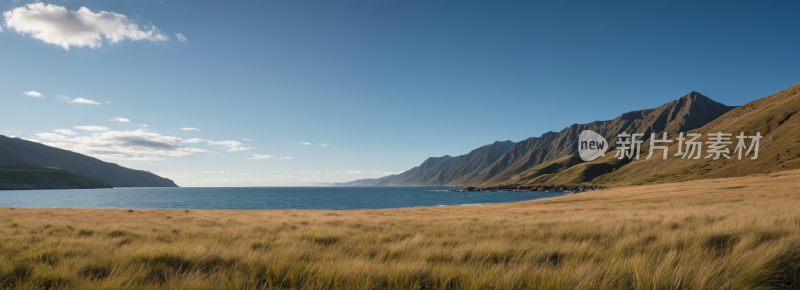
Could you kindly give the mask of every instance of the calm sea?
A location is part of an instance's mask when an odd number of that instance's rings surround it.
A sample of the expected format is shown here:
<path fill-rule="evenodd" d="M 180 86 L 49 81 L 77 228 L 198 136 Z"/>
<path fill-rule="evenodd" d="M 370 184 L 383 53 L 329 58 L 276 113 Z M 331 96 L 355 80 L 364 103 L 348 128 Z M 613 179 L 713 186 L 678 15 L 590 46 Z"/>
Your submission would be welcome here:
<path fill-rule="evenodd" d="M 561 192 L 457 192 L 449 191 L 457 188 L 427 187 L 254 187 L 222 188 L 200 188 L 183 187 L 179 188 L 122 188 L 98 189 L 0 191 L 0 206 L 40 208 L 45 207 L 94 208 L 178 209 L 245 209 L 250 210 L 273 209 L 313 209 L 336 210 L 398 208 L 500 203 L 514 202 L 563 195 Z"/>

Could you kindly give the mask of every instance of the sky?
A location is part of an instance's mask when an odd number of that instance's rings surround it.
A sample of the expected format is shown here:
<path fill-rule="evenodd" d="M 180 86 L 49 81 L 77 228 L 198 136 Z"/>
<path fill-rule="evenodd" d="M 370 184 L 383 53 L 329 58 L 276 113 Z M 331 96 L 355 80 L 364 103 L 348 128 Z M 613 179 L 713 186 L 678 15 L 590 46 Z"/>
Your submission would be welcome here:
<path fill-rule="evenodd" d="M 0 56 L 0 133 L 47 144 L 172 179 L 180 186 L 305 186 L 374 178 L 405 171 L 433 156 L 460 155 L 497 140 L 519 141 L 580 123 L 611 119 L 627 111 L 653 108 L 695 91 L 727 105 L 741 105 L 777 92 L 800 82 L 800 24 L 796 16 L 800 1 L 570 1 L 372 0 L 158 1 L 154 0 L 118 1 L 0 1 Z"/>

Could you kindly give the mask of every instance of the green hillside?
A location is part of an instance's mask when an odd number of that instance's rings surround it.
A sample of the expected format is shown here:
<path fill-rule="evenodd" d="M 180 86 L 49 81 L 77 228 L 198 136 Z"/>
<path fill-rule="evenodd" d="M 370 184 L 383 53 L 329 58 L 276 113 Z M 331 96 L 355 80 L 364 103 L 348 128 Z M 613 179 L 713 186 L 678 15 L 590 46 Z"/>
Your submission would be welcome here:
<path fill-rule="evenodd" d="M 103 188 L 110 187 L 97 178 L 90 176 L 73 172 L 65 169 L 37 165 L 23 160 L 0 147 L 0 189 L 42 189 L 65 188 Z"/>
<path fill-rule="evenodd" d="M 32 164 L 0 164 L 0 189 L 56 189 L 79 188 L 105 188 L 110 187 L 94 177 L 77 173 L 63 169 L 58 168 L 41 166 Z"/>

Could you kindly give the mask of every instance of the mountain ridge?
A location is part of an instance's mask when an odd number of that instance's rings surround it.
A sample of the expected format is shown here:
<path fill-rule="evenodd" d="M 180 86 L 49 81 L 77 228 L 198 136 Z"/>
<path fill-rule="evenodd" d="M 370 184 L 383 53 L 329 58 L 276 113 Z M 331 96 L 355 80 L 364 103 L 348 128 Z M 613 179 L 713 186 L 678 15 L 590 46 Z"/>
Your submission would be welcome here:
<path fill-rule="evenodd" d="M 363 179 L 351 182 L 341 183 L 334 183 L 333 186 L 443 186 L 469 172 L 483 168 L 489 165 L 511 147 L 515 143 L 509 140 L 505 141 L 497 141 L 491 144 L 485 145 L 475 149 L 466 154 L 461 155 L 454 157 L 447 155 L 440 157 L 430 157 L 424 161 L 421 165 L 408 170 L 399 174 L 391 175 L 376 179 Z"/>
<path fill-rule="evenodd" d="M 688 94 L 655 108 L 626 112 L 613 119 L 580 124 L 573 124 L 557 132 L 549 131 L 537 137 L 532 137 L 516 143 L 510 141 L 512 146 L 490 164 L 471 168 L 471 171 L 457 170 L 458 174 L 447 175 L 456 158 L 448 156 L 427 158 L 422 164 L 396 176 L 383 177 L 381 182 L 376 182 L 370 186 L 483 186 L 502 184 L 509 179 L 543 164 L 547 164 L 577 154 L 577 143 L 580 132 L 584 130 L 593 130 L 608 140 L 610 148 L 616 144 L 615 136 L 622 132 L 645 134 L 643 141 L 648 139 L 651 133 L 675 133 L 695 129 L 703 126 L 735 108 L 717 102 L 693 90 Z M 557 167 L 571 167 L 579 163 L 573 158 L 563 160 Z M 536 169 L 548 174 L 555 174 L 554 167 Z M 615 164 L 620 166 L 625 164 Z"/>
<path fill-rule="evenodd" d="M 502 158 L 481 172 L 474 173 L 472 178 L 458 180 L 452 185 L 467 186 L 487 185 L 500 183 L 517 174 L 541 164 L 567 156 L 577 154 L 577 143 L 580 132 L 584 130 L 591 130 L 599 134 L 609 141 L 609 147 L 613 148 L 616 144 L 615 137 L 621 133 L 641 133 L 645 135 L 643 141 L 648 139 L 651 133 L 675 133 L 700 127 L 729 111 L 733 108 L 722 104 L 694 91 L 682 97 L 655 108 L 627 112 L 611 120 L 597 121 L 584 124 L 573 124 L 557 133 L 553 132 L 544 133 L 541 137 L 548 143 L 544 144 L 537 140 L 536 145 L 519 148 L 523 145 L 515 146 Z M 524 141 L 517 144 L 525 144 Z"/>
<path fill-rule="evenodd" d="M 112 163 L 105 162 L 95 158 L 78 153 L 45 145 L 40 143 L 0 135 L 0 149 L 26 162 L 47 167 L 53 167 L 68 170 L 76 173 L 95 177 L 103 183 L 116 187 L 178 187 L 173 181 L 146 171 L 131 169 Z"/>

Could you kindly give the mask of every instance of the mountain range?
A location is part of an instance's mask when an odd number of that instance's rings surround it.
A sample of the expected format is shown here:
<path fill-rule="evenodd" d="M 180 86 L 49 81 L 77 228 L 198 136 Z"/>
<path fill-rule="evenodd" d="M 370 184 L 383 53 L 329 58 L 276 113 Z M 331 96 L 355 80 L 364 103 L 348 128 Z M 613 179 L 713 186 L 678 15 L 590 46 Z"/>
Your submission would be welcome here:
<path fill-rule="evenodd" d="M 475 149 L 464 155 L 454 156 L 430 157 L 419 165 L 402 173 L 375 179 L 364 179 L 333 185 L 340 186 L 474 186 L 479 188 L 552 185 L 616 186 L 620 185 L 671 182 L 695 179 L 729 177 L 773 172 L 800 168 L 800 92 L 800 83 L 787 89 L 738 107 L 723 105 L 697 92 L 693 92 L 656 108 L 627 112 L 613 119 L 569 126 L 558 132 L 550 132 L 518 142 L 498 141 Z M 0 135 L 0 189 L 134 187 L 178 187 L 173 181 L 145 171 L 131 169 L 81 154 L 48 146 L 40 143 Z M 704 143 L 714 133 L 730 133 L 728 149 L 732 158 L 715 159 L 711 158 L 685 158 L 679 154 L 679 142 L 674 142 L 680 133 L 702 133 Z M 610 142 L 605 156 L 589 162 L 583 161 L 578 155 L 578 137 L 583 130 L 594 131 Z M 616 158 L 613 153 L 619 134 L 624 133 L 642 133 L 644 141 L 639 158 Z M 733 152 L 737 140 L 734 136 L 741 132 L 750 137 L 757 133 L 761 136 L 757 159 L 750 154 L 741 160 Z M 649 148 L 650 133 L 666 134 L 672 142 L 666 144 L 668 158 L 646 158 Z"/>
<path fill-rule="evenodd" d="M 92 157 L 66 150 L 55 148 L 39 143 L 0 135 L 0 187 L 7 188 L 15 187 L 44 188 L 86 188 L 109 187 L 178 187 L 173 181 L 145 171 L 131 169 L 112 163 L 105 162 Z M 28 172 L 25 176 L 20 175 L 24 172 Z"/>
<path fill-rule="evenodd" d="M 431 157 L 418 166 L 400 174 L 374 179 L 365 179 L 336 185 L 343 186 L 471 186 L 483 187 L 527 185 L 563 185 L 586 184 L 608 186 L 686 180 L 700 178 L 724 177 L 800 168 L 800 136 L 800 121 L 795 113 L 800 110 L 799 84 L 776 94 L 738 107 L 723 105 L 697 92 L 693 92 L 656 108 L 629 112 L 610 120 L 581 124 L 574 124 L 558 132 L 550 132 L 515 143 L 508 141 L 487 145 L 461 156 Z M 642 152 L 647 152 L 650 133 L 666 134 L 674 140 L 680 133 L 702 133 L 704 138 L 714 132 L 762 134 L 761 152 L 757 160 L 745 161 L 670 158 L 632 159 L 619 159 L 610 154 L 590 162 L 584 162 L 578 155 L 578 137 L 583 130 L 593 130 L 609 141 L 608 151 L 613 153 L 619 133 L 644 133 Z M 677 153 L 677 141 L 669 145 L 669 157 Z M 777 142 L 783 147 L 777 150 Z M 497 154 L 505 148 L 505 152 Z"/>

